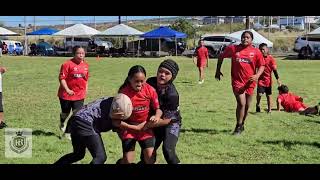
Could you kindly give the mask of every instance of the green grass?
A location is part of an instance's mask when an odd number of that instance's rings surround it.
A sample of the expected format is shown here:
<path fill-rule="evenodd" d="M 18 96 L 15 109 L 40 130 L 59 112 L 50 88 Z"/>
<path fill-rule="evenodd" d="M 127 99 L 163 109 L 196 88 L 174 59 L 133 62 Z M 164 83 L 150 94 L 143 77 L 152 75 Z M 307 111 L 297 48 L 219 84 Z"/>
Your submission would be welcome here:
<path fill-rule="evenodd" d="M 214 79 L 216 60 L 210 60 L 209 67 L 206 72 L 206 82 L 202 85 L 197 84 L 198 73 L 190 58 L 178 57 L 173 57 L 179 64 L 181 69 L 175 83 L 180 95 L 180 106 L 183 119 L 182 129 L 177 147 L 177 151 L 182 163 L 277 163 L 320 163 L 320 122 L 319 117 L 308 117 L 282 112 L 263 113 L 255 114 L 255 100 L 253 100 L 245 131 L 240 137 L 231 136 L 235 123 L 235 108 L 236 104 L 230 84 L 230 60 L 225 60 L 222 71 L 225 75 L 220 83 Z M 72 151 L 71 143 L 65 139 L 59 140 L 60 133 L 58 128 L 60 107 L 57 96 L 58 82 L 58 74 L 60 66 L 67 58 L 53 57 L 12 57 L 2 56 L 0 60 L 1 64 L 7 67 L 8 71 L 3 77 L 3 91 L 5 118 L 8 125 L 15 128 L 33 128 L 33 158 L 5 158 L 4 153 L 4 129 L 0 130 L 0 163 L 52 164 L 63 155 Z M 133 65 L 140 64 L 146 68 L 148 77 L 155 75 L 157 67 L 163 58 L 102 58 L 101 62 L 93 58 L 87 58 L 90 65 L 89 93 L 85 102 L 89 102 L 99 97 L 114 95 L 125 78 L 129 68 Z M 284 60 L 278 59 L 278 69 L 282 82 L 288 85 L 291 91 L 302 96 L 308 105 L 313 105 L 319 102 L 320 98 L 319 91 L 319 73 L 320 61 L 306 61 Z M 113 164 L 122 154 L 120 141 L 114 132 L 103 133 L 103 138 L 106 148 L 108 158 L 106 163 Z M 91 157 L 88 151 L 86 157 L 80 163 L 90 163 Z M 165 163 L 160 150 L 158 163 Z M 266 108 L 266 98 L 262 97 L 262 109 Z M 274 105 L 277 93 L 274 85 L 273 90 Z M 140 149 L 137 144 L 136 162 L 138 160 Z"/>

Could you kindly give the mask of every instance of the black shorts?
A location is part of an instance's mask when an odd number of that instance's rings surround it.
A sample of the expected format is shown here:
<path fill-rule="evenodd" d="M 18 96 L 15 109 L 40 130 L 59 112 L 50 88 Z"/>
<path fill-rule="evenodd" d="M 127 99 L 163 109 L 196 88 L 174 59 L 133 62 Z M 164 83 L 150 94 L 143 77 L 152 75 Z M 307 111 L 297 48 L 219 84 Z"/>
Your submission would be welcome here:
<path fill-rule="evenodd" d="M 84 99 L 80 100 L 73 101 L 67 100 L 66 100 L 59 98 L 60 102 L 61 108 L 62 113 L 66 113 L 69 114 L 72 108 L 73 111 L 82 107 L 84 103 Z"/>
<path fill-rule="evenodd" d="M 271 86 L 269 87 L 258 86 L 257 88 L 257 92 L 258 94 L 262 94 L 266 93 L 266 95 L 271 95 L 272 93 L 272 87 Z"/>
<path fill-rule="evenodd" d="M 123 152 L 127 152 L 134 151 L 135 149 L 135 145 L 137 140 L 135 139 L 126 139 L 122 141 L 122 146 Z M 143 150 L 147 148 L 150 148 L 155 146 L 155 137 L 151 137 L 151 138 L 146 139 L 142 141 L 138 141 L 141 148 Z"/>
<path fill-rule="evenodd" d="M 0 112 L 3 112 L 3 103 L 2 96 L 2 92 L 0 92 Z"/>

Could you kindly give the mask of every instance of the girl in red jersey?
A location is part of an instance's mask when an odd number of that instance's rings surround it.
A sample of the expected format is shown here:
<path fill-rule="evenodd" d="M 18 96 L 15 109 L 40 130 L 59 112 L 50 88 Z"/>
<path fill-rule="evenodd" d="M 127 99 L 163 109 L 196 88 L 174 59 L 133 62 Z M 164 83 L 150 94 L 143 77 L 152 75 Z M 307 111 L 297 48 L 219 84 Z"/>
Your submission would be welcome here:
<path fill-rule="evenodd" d="M 203 40 L 199 40 L 198 46 L 195 51 L 194 55 L 197 59 L 197 63 L 196 64 L 198 68 L 199 72 L 199 80 L 198 84 L 200 84 L 204 83 L 204 71 L 205 67 L 208 67 L 208 61 L 209 59 L 208 50 L 204 45 L 204 44 Z"/>
<path fill-rule="evenodd" d="M 58 96 L 60 101 L 61 108 L 60 119 L 60 128 L 64 133 L 66 126 L 65 121 L 68 116 L 72 108 L 73 111 L 82 107 L 85 99 L 88 87 L 89 69 L 89 65 L 84 61 L 85 53 L 84 48 L 77 46 L 73 49 L 74 57 L 61 65 L 59 77 L 60 84 L 58 92 Z"/>
<path fill-rule="evenodd" d="M 127 95 L 131 99 L 133 107 L 132 113 L 130 117 L 126 122 L 129 124 L 133 124 L 135 125 L 148 122 L 147 121 L 155 122 L 155 123 L 159 121 L 162 114 L 158 100 L 158 96 L 155 89 L 153 87 L 146 83 L 146 71 L 141 65 L 137 65 L 130 68 L 128 75 L 123 85 L 119 88 L 119 92 Z M 124 129 L 120 132 L 120 136 L 122 140 L 123 156 L 122 160 L 119 162 L 125 164 L 133 163 L 135 156 L 135 147 L 136 141 L 138 141 L 143 152 L 144 156 L 144 160 L 147 165 L 153 163 L 152 159 L 152 155 L 155 143 L 155 138 L 152 129 L 150 129 L 143 131 L 136 131 L 128 129 Z M 154 116 L 149 117 L 150 107 L 156 112 Z"/>
<path fill-rule="evenodd" d="M 279 95 L 277 98 L 277 110 L 280 111 L 280 104 L 284 109 L 284 111 L 289 112 L 298 112 L 302 115 L 310 115 L 310 114 L 314 115 L 318 114 L 318 106 L 310 107 L 309 107 L 303 103 L 303 98 L 292 93 L 290 93 L 288 88 L 286 85 L 282 85 L 278 87 Z"/>
<path fill-rule="evenodd" d="M 240 135 L 243 130 L 244 132 L 244 123 L 247 116 L 252 97 L 256 83 L 260 76 L 264 71 L 265 62 L 261 53 L 258 49 L 252 46 L 253 35 L 251 31 L 244 31 L 241 36 L 241 44 L 237 45 L 231 45 L 225 48 L 222 54 L 219 55 L 215 76 L 215 78 L 220 81 L 220 77 L 223 75 L 220 70 L 224 58 L 231 58 L 232 62 L 231 66 L 232 88 L 237 102 L 236 115 L 237 122 L 233 135 Z"/>

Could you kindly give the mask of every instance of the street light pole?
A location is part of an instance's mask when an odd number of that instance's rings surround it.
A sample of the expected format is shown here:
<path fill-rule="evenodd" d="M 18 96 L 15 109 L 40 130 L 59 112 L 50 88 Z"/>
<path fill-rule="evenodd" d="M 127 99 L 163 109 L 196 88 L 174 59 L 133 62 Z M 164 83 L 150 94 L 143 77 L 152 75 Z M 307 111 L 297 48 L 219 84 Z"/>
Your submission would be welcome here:
<path fill-rule="evenodd" d="M 26 27 L 27 29 L 26 16 L 24 16 L 24 35 L 25 39 L 24 37 L 25 41 L 25 45 L 24 43 L 25 47 L 25 55 L 28 55 L 28 49 L 27 38 L 27 34 L 26 36 L 27 32 L 27 31 Z"/>

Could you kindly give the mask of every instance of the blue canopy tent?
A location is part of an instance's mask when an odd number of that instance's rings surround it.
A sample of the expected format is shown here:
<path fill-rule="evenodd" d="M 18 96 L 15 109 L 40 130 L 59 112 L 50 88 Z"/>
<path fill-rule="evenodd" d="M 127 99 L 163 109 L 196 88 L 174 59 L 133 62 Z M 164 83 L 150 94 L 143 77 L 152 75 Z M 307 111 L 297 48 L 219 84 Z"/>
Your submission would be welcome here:
<path fill-rule="evenodd" d="M 48 28 L 42 28 L 44 29 L 40 29 L 26 34 L 29 35 L 51 35 L 59 31 L 59 30 Z"/>
<path fill-rule="evenodd" d="M 173 38 L 175 39 L 176 55 L 177 57 L 177 38 L 185 38 L 188 36 L 184 33 L 180 32 L 170 29 L 171 28 L 161 26 L 161 27 L 158 28 L 148 32 L 140 36 L 141 38 L 152 39 L 159 39 L 159 57 L 160 55 L 160 38 Z"/>
<path fill-rule="evenodd" d="M 40 40 L 40 36 L 43 35 L 51 35 L 59 31 L 59 30 L 48 28 L 43 28 L 38 30 L 25 34 L 28 36 L 39 36 L 39 38 Z"/>

